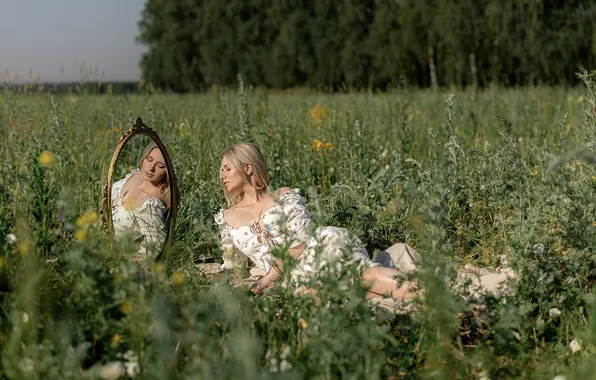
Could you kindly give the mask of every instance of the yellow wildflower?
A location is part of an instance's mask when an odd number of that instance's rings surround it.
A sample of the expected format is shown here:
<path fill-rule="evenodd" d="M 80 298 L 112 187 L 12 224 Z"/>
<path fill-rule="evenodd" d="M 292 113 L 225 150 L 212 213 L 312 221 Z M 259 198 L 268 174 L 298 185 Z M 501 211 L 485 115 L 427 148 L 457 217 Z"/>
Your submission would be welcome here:
<path fill-rule="evenodd" d="M 422 112 L 419 108 L 416 112 L 416 115 L 419 116 L 423 113 Z"/>
<path fill-rule="evenodd" d="M 114 127 L 113 130 L 114 133 L 119 133 L 120 132 L 120 128 L 116 127 Z"/>
<path fill-rule="evenodd" d="M 303 329 L 306 329 L 308 326 L 308 322 L 302 318 L 299 318 L 297 322 L 298 326 Z"/>
<path fill-rule="evenodd" d="M 539 173 L 540 172 L 536 169 L 529 175 L 533 176 L 537 176 Z"/>
<path fill-rule="evenodd" d="M 1 269 L 5 266 L 6 262 L 6 261 L 5 257 L 1 256 L 0 257 L 0 269 Z"/>
<path fill-rule="evenodd" d="M 18 248 L 21 255 L 26 255 L 30 252 L 31 246 L 30 242 L 28 241 L 22 241 L 22 242 L 18 244 Z"/>
<path fill-rule="evenodd" d="M 183 283 L 184 279 L 184 275 L 180 272 L 175 272 L 172 276 L 172 283 L 175 285 L 179 285 Z"/>
<path fill-rule="evenodd" d="M 596 221 L 594 222 L 592 222 L 592 226 L 595 227 L 596 227 Z"/>
<path fill-rule="evenodd" d="M 80 229 L 77 229 L 74 234 L 75 239 L 80 242 L 85 240 L 87 236 L 87 230 L 85 229 Z"/>
<path fill-rule="evenodd" d="M 111 348 L 116 348 L 120 343 L 124 341 L 124 340 L 121 335 L 117 334 L 114 334 L 111 341 Z"/>
<path fill-rule="evenodd" d="M 323 147 L 324 149 L 325 144 L 321 141 L 317 139 L 313 140 L 312 149 L 318 152 L 320 152 Z"/>
<path fill-rule="evenodd" d="M 137 206 L 137 202 L 135 202 L 132 198 L 128 198 L 124 200 L 123 206 L 125 210 L 129 211 L 135 209 Z"/>
<path fill-rule="evenodd" d="M 155 266 L 155 271 L 158 273 L 163 273 L 163 272 L 165 268 L 164 264 L 158 263 L 156 263 Z"/>
<path fill-rule="evenodd" d="M 129 300 L 125 300 L 120 306 L 120 311 L 124 314 L 128 314 L 132 312 L 132 302 Z"/>
<path fill-rule="evenodd" d="M 93 211 L 88 211 L 82 215 L 77 218 L 76 223 L 77 227 L 82 228 L 83 228 L 90 224 L 94 223 L 97 219 L 97 213 Z"/>
<path fill-rule="evenodd" d="M 579 96 L 576 101 L 576 104 L 579 104 L 583 102 L 584 98 L 583 96 Z"/>
<path fill-rule="evenodd" d="M 328 115 L 327 111 L 320 105 L 318 103 L 315 107 L 310 110 L 310 115 L 312 119 L 315 124 L 318 124 L 325 120 L 328 116 Z"/>
<path fill-rule="evenodd" d="M 330 150 L 334 149 L 334 145 L 331 143 L 325 143 L 324 148 L 326 150 Z"/>
<path fill-rule="evenodd" d="M 55 156 L 53 152 L 47 150 L 40 153 L 38 160 L 40 164 L 41 165 L 45 167 L 52 167 L 55 162 Z"/>

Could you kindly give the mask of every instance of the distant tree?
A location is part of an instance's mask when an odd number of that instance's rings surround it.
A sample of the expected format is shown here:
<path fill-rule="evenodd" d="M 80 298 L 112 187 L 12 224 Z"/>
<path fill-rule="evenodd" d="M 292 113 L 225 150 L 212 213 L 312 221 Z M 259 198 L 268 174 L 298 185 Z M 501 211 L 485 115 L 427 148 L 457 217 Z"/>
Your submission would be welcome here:
<path fill-rule="evenodd" d="M 493 83 L 507 85 L 576 83 L 576 65 L 596 67 L 596 0 L 264 0 L 148 0 L 139 23 L 140 34 L 138 40 L 148 47 L 140 63 L 144 79 L 157 87 L 180 92 L 201 90 L 215 84 L 234 86 L 240 73 L 247 84 L 283 88 L 305 85 L 321 89 L 356 89 L 371 87 L 385 89 L 405 78 L 409 83 L 424 87 L 471 86 L 475 88 Z"/>

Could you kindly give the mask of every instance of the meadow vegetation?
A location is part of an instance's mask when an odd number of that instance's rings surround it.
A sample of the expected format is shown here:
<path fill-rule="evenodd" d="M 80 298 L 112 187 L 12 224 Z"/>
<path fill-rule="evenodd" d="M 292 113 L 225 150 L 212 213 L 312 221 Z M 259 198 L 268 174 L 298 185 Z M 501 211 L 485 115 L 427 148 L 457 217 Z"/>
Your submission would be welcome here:
<path fill-rule="evenodd" d="M 218 89 L 195 95 L 164 94 L 147 88 L 135 95 L 89 95 L 82 86 L 61 96 L 6 86 L 0 98 L 0 246 L 0 376 L 9 379 L 118 378 L 170 379 L 187 378 L 355 378 L 552 378 L 557 375 L 586 379 L 596 367 L 596 304 L 591 292 L 596 276 L 596 170 L 595 161 L 596 123 L 594 74 L 583 73 L 584 86 L 574 89 L 538 87 L 442 92 L 398 88 L 384 94 L 354 93 L 335 95 L 305 92 L 278 93 L 252 90 L 239 83 L 237 92 Z M 317 224 L 347 227 L 362 239 L 371 255 L 397 242 L 407 242 L 423 256 L 420 269 L 414 273 L 425 293 L 411 314 L 397 315 L 370 307 L 363 298 L 366 291 L 346 273 L 339 279 L 325 279 L 317 298 L 295 295 L 290 289 L 277 287 L 261 298 L 243 288 L 230 286 L 226 276 L 211 283 L 194 264 L 220 261 L 219 237 L 213 216 L 225 203 L 217 175 L 222 149 L 241 140 L 260 145 L 269 163 L 274 187 L 300 187 Z M 176 231 L 167 262 L 156 264 L 143 282 L 136 279 L 138 264 L 124 260 L 131 248 L 117 243 L 99 227 L 97 215 L 103 182 L 116 142 L 138 115 L 159 134 L 173 159 L 181 195 Z M 504 296 L 466 297 L 469 290 L 451 287 L 456 268 L 466 263 L 492 267 L 507 264 L 521 273 Z"/>

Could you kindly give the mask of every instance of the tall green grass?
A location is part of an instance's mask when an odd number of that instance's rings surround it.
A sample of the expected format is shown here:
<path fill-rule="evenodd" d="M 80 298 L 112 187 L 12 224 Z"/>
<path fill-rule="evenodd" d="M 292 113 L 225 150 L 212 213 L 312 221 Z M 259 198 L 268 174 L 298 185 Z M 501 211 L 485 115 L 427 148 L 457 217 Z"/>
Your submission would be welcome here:
<path fill-rule="evenodd" d="M 268 93 L 251 89 L 240 82 L 238 92 L 215 89 L 207 94 L 182 96 L 156 93 L 125 96 L 91 96 L 82 89 L 61 97 L 6 88 L 0 98 L 0 133 L 5 142 L 0 148 L 0 319 L 1 375 L 6 378 L 88 378 L 124 372 L 143 378 L 495 378 L 550 378 L 577 370 L 578 379 L 593 368 L 594 330 L 591 326 L 596 222 L 594 148 L 596 124 L 593 78 L 586 74 L 584 89 L 543 88 L 494 89 L 479 93 L 456 91 L 452 94 L 404 89 L 385 94 Z M 410 314 L 397 316 L 369 307 L 363 297 L 365 292 L 347 271 L 338 279 L 324 278 L 318 300 L 309 296 L 296 297 L 290 289 L 274 288 L 269 296 L 255 298 L 246 289 L 230 287 L 225 277 L 212 284 L 194 265 L 219 260 L 218 232 L 212 216 L 225 204 L 217 176 L 221 150 L 239 140 L 260 145 L 269 163 L 274 187 L 297 186 L 307 198 L 317 224 L 347 227 L 361 238 L 372 255 L 397 242 L 408 242 L 424 257 L 420 270 L 413 274 L 427 294 Z M 119 138 L 138 115 L 159 134 L 172 156 L 180 188 L 181 200 L 175 236 L 167 265 L 157 265 L 143 282 L 136 281 L 136 264 L 122 260 L 130 247 L 118 245 L 94 222 L 109 161 Z M 507 296 L 472 299 L 450 285 L 458 266 L 469 262 L 482 266 L 499 266 L 505 261 L 522 274 Z M 569 344 L 575 339 L 582 342 L 580 351 L 573 353 Z"/>

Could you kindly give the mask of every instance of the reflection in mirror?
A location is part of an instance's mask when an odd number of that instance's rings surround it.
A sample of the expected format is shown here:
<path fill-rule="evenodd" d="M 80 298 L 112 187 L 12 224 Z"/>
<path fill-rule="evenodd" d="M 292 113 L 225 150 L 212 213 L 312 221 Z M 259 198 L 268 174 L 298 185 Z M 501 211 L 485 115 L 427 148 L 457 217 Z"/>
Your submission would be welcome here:
<path fill-rule="evenodd" d="M 171 204 L 170 177 L 165 156 L 155 141 L 145 135 L 139 134 L 131 137 L 126 143 L 119 155 L 113 172 L 111 188 L 111 209 L 113 228 L 116 237 L 122 240 L 127 237 L 137 251 L 133 261 L 155 260 L 162 250 L 167 237 Z"/>

